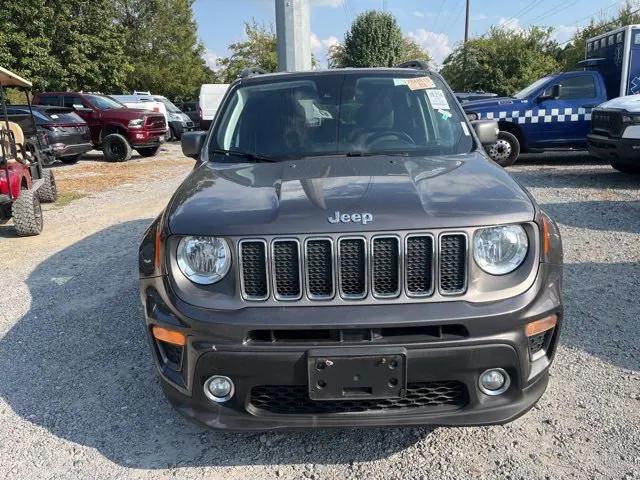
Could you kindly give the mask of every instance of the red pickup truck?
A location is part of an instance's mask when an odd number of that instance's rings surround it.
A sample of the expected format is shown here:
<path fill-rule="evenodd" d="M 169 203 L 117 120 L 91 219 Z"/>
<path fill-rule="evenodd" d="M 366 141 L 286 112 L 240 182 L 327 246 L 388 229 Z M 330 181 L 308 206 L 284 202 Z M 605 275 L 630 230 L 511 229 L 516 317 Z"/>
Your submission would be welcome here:
<path fill-rule="evenodd" d="M 167 132 L 167 126 L 163 114 L 129 108 L 110 97 L 101 94 L 70 92 L 43 92 L 34 97 L 33 104 L 70 107 L 87 122 L 91 133 L 91 138 L 94 148 L 102 150 L 106 159 L 110 161 L 120 162 L 128 160 L 132 154 L 132 150 L 136 150 L 141 156 L 146 157 L 155 156 Z"/>

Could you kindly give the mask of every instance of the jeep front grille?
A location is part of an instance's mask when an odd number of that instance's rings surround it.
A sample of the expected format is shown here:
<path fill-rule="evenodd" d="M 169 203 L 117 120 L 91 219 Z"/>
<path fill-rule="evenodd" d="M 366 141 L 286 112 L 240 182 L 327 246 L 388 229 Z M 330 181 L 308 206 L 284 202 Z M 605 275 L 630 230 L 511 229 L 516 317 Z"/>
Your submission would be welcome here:
<path fill-rule="evenodd" d="M 319 237 L 311 236 L 306 238 L 244 239 L 238 242 L 239 270 L 242 296 L 245 300 L 264 301 L 270 298 L 280 301 L 296 301 L 304 298 L 314 301 L 330 300 L 338 298 L 344 301 L 359 300 L 370 296 L 380 300 L 397 298 L 404 293 L 407 297 L 430 297 L 437 291 L 442 295 L 464 295 L 467 287 L 468 240 L 466 233 L 445 233 L 437 236 L 427 233 L 412 233 L 403 237 L 399 235 L 343 236 L 339 238 Z"/>

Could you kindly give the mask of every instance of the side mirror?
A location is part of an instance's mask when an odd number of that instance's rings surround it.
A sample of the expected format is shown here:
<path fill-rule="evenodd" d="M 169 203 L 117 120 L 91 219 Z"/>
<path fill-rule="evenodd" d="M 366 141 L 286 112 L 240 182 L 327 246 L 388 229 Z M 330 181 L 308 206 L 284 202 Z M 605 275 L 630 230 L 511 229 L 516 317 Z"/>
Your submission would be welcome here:
<path fill-rule="evenodd" d="M 206 132 L 196 131 L 198 132 L 187 132 L 182 135 L 181 140 L 181 145 L 182 151 L 185 156 L 193 158 L 197 160 L 204 145 L 206 137 Z"/>
<path fill-rule="evenodd" d="M 495 144 L 498 140 L 498 136 L 499 132 L 498 122 L 494 120 L 477 120 L 471 122 L 475 132 L 480 142 L 483 146 Z"/>
<path fill-rule="evenodd" d="M 538 98 L 538 101 L 551 100 L 560 98 L 562 93 L 562 87 L 560 84 L 556 84 L 551 87 L 551 90 L 548 94 L 549 89 L 545 90 Z"/>

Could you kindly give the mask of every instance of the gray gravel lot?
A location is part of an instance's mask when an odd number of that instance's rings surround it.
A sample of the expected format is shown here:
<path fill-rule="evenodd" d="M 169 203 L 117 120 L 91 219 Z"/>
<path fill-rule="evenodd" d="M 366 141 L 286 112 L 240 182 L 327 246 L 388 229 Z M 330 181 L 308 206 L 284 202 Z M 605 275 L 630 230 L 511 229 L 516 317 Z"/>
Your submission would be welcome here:
<path fill-rule="evenodd" d="M 464 478 L 554 479 L 559 478 L 640 478 L 640 178 L 622 175 L 582 154 L 531 155 L 509 170 L 561 225 L 565 248 L 566 274 L 566 321 L 549 388 L 536 408 L 510 425 L 482 428 L 358 429 L 256 434 L 231 434 L 208 431 L 189 424 L 170 408 L 162 395 L 143 334 L 136 280 L 137 244 L 141 234 L 187 172 L 182 167 L 165 180 L 141 180 L 77 200 L 63 207 L 47 206 L 45 233 L 37 238 L 15 239 L 10 225 L 0 226 L 0 270 L 4 287 L 0 302 L 0 478 L 20 479 L 211 478 L 421 479 Z M 170 145 L 157 161 L 169 162 L 179 154 L 177 145 Z"/>

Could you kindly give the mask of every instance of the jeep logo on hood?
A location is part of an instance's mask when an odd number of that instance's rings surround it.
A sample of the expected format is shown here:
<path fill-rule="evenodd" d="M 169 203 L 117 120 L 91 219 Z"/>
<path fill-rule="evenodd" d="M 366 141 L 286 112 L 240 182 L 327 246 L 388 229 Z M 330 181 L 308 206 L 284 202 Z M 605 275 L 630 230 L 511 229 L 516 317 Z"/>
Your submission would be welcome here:
<path fill-rule="evenodd" d="M 342 213 L 336 210 L 333 216 L 328 217 L 328 221 L 333 224 L 340 223 L 361 223 L 365 225 L 373 220 L 373 215 L 370 213 Z"/>

